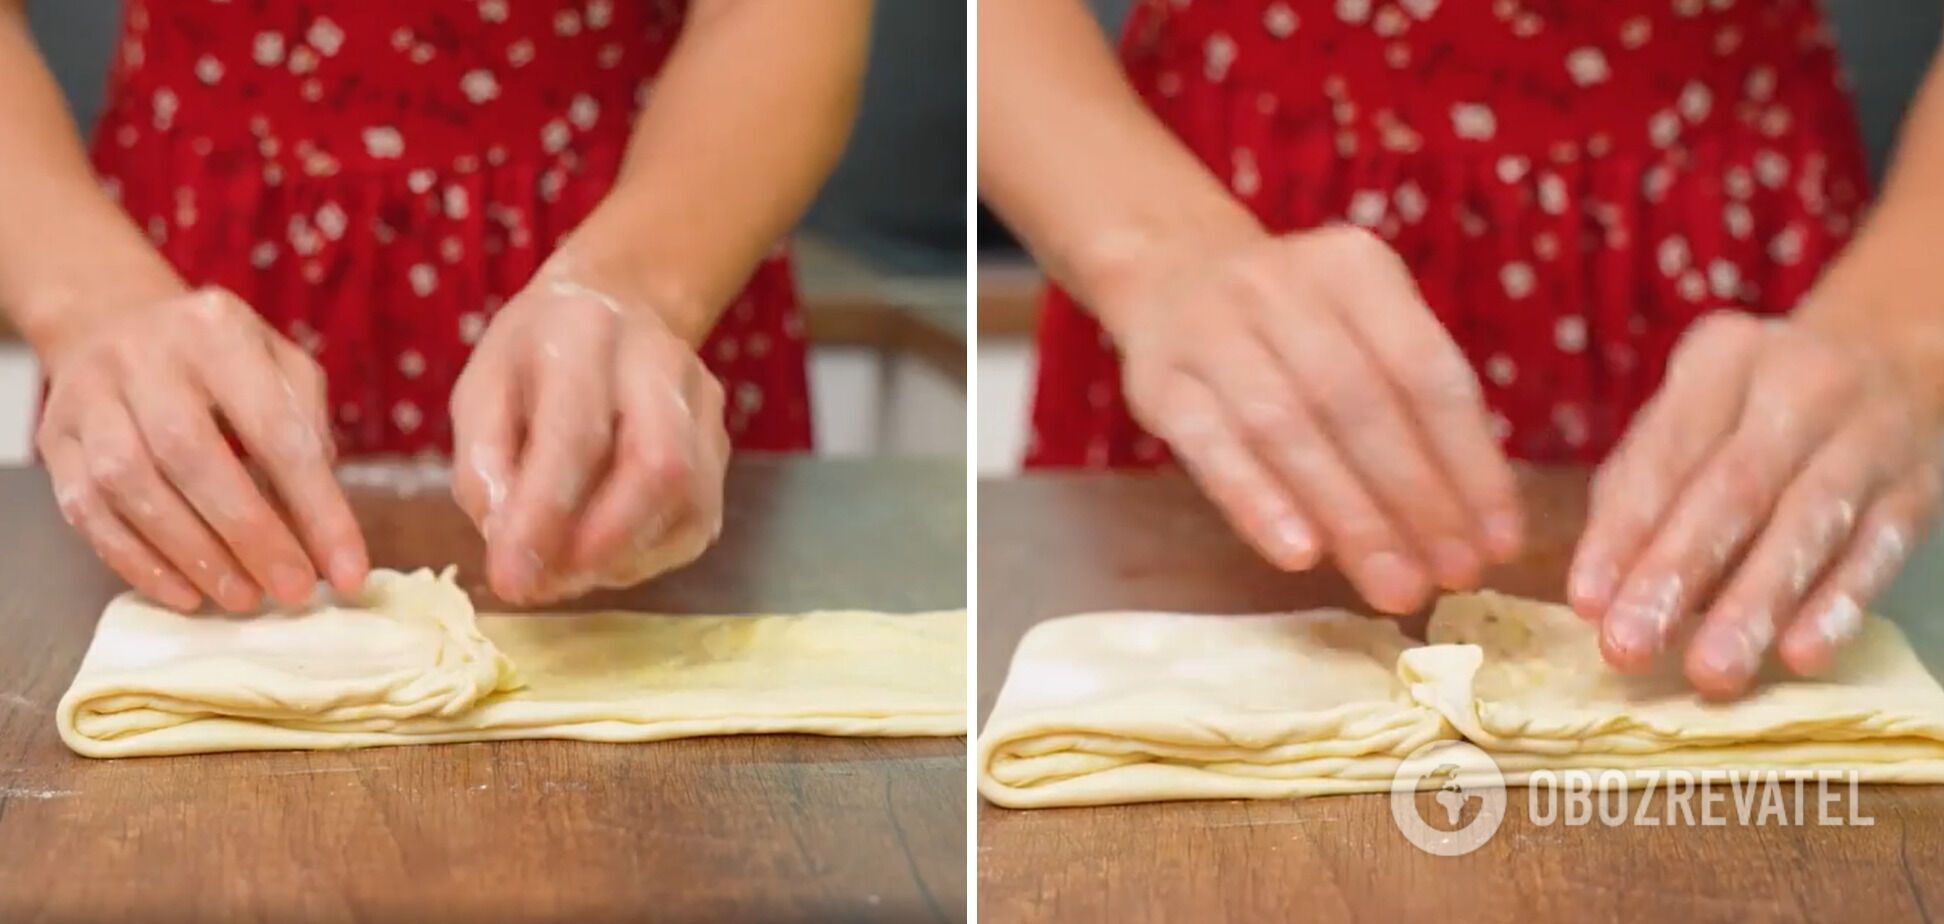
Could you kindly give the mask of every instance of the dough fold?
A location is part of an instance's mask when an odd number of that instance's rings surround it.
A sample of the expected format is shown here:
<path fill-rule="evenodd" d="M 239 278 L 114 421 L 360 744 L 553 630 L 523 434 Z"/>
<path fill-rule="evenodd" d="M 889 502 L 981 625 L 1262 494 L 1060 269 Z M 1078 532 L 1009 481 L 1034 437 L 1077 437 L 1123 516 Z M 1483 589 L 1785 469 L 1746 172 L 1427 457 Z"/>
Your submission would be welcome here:
<path fill-rule="evenodd" d="M 1635 786 L 1669 769 L 1719 775 L 1849 773 L 1871 782 L 1944 782 L 1944 694 L 1895 625 L 1874 616 L 1827 677 L 1807 681 L 1775 672 L 1744 700 L 1713 704 L 1692 693 L 1673 666 L 1647 677 L 1622 675 L 1605 668 L 1594 628 L 1565 607 L 1486 592 L 1446 596 L 1432 614 L 1424 646 L 1405 638 L 1393 623 L 1337 610 L 1236 617 L 1143 613 L 1092 614 L 1047 621 L 1025 635 L 979 744 L 979 790 L 995 804 L 1020 808 L 1192 799 L 1269 798 L 1388 790 L 1403 760 L 1430 741 L 1467 739 L 1491 756 L 1512 786 L 1541 771 L 1618 770 Z"/>
<path fill-rule="evenodd" d="M 334 749 L 403 744 L 542 738 L 631 742 L 706 735 L 781 732 L 855 736 L 943 736 L 964 734 L 964 612 L 891 615 L 844 611 L 774 616 L 664 616 L 614 612 L 570 615 L 477 615 L 449 569 L 443 574 L 375 571 L 356 604 L 248 617 L 183 616 L 126 593 L 110 603 L 56 718 L 59 732 L 71 750 L 94 758 L 247 750 Z"/>

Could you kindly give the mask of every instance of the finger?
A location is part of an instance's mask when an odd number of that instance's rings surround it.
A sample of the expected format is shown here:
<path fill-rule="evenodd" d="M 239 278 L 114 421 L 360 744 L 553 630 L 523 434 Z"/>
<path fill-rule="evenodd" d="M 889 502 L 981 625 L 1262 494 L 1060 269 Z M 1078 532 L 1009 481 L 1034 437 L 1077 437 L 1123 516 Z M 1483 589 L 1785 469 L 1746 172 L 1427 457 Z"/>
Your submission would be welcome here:
<path fill-rule="evenodd" d="M 1689 645 L 1685 659 L 1685 673 L 1698 691 L 1713 697 L 1732 697 L 1746 690 L 1760 668 L 1780 628 L 1792 618 L 1812 583 L 1849 542 L 1859 507 L 1875 495 L 1891 473 L 1869 457 L 1865 435 L 1858 431 L 1852 440 L 1837 439 L 1820 452 L 1781 497 L 1774 514 L 1724 590 L 1707 613 Z"/>
<path fill-rule="evenodd" d="M 157 470 L 134 423 L 120 404 L 96 405 L 85 422 L 80 442 L 91 479 L 116 515 L 219 605 L 231 611 L 248 611 L 261 605 L 262 593 L 182 495 Z"/>
<path fill-rule="evenodd" d="M 1299 320 L 1283 309 L 1279 322 L 1262 331 L 1284 370 L 1300 385 L 1306 402 L 1346 465 L 1443 585 L 1453 588 L 1472 586 L 1483 564 L 1473 517 L 1462 506 L 1456 489 L 1436 466 L 1385 374 L 1331 314 L 1313 310 Z"/>
<path fill-rule="evenodd" d="M 1143 423 L 1169 443 L 1191 476 L 1246 542 L 1267 560 L 1287 571 L 1304 570 L 1316 564 L 1322 550 L 1316 531 L 1295 500 L 1248 449 L 1234 425 L 1227 418 L 1215 394 L 1203 383 L 1186 375 L 1173 375 L 1170 381 L 1161 383 L 1150 407 L 1156 409 L 1152 419 Z"/>
<path fill-rule="evenodd" d="M 1867 508 L 1839 559 L 1818 582 L 1783 633 L 1778 653 L 1785 665 L 1798 674 L 1810 676 L 1826 673 L 1839 650 L 1862 630 L 1864 607 L 1890 584 L 1908 558 L 1916 540 L 1935 515 L 1938 499 L 1938 475 L 1933 461 L 1925 460 Z"/>
<path fill-rule="evenodd" d="M 597 573 L 610 569 L 617 557 L 642 555 L 695 509 L 693 486 L 699 475 L 703 456 L 712 449 L 702 444 L 709 422 L 720 417 L 720 388 L 713 390 L 715 405 L 708 405 L 709 394 L 700 395 L 704 406 L 697 407 L 683 391 L 670 386 L 667 371 L 647 356 L 625 357 L 617 371 L 616 405 L 620 414 L 613 463 L 600 488 L 595 491 L 578 528 L 571 557 L 574 570 Z"/>
<path fill-rule="evenodd" d="M 1743 415 L 1735 430 L 1682 493 L 1647 548 L 1629 572 L 1602 624 L 1602 643 L 1609 662 L 1624 669 L 1646 669 L 1665 646 L 1671 634 L 1713 590 L 1731 564 L 1770 517 L 1777 500 L 1832 431 L 1843 407 L 1842 394 L 1837 377 L 1823 377 L 1804 367 L 1807 356 L 1771 351 L 1754 371 Z"/>
<path fill-rule="evenodd" d="M 161 376 L 124 389 L 123 398 L 160 473 L 222 541 L 256 587 L 268 588 L 273 598 L 286 605 L 297 605 L 310 598 L 316 581 L 303 550 L 226 443 L 208 410 L 209 402 L 186 381 Z"/>
<path fill-rule="evenodd" d="M 84 450 L 71 438 L 60 438 L 42 447 L 42 454 L 50 470 L 58 503 L 64 519 L 84 536 L 104 563 L 138 592 L 173 609 L 186 612 L 199 608 L 202 597 L 186 578 L 127 527 L 111 509 L 90 476 Z"/>
<path fill-rule="evenodd" d="M 215 389 L 227 418 L 248 418 L 255 423 L 237 428 L 246 448 L 262 462 L 294 521 L 313 562 L 339 592 L 352 595 L 362 587 L 369 569 L 368 552 L 348 501 L 331 468 L 333 453 L 329 428 L 325 380 L 315 363 L 297 347 L 279 338 L 267 337 L 265 345 L 271 364 L 239 363 L 211 376 Z"/>
<path fill-rule="evenodd" d="M 489 544 L 489 575 L 496 593 L 516 602 L 532 597 L 548 570 L 557 567 L 571 533 L 573 515 L 580 509 L 594 478 L 606 464 L 611 444 L 613 407 L 606 375 L 612 364 L 606 362 L 575 368 L 549 361 L 535 372 L 535 401 L 528 441 L 513 484 L 501 527 Z"/>
<path fill-rule="evenodd" d="M 1623 580 L 1690 478 L 1726 438 L 1739 421 L 1760 326 L 1743 315 L 1717 314 L 1704 319 L 1684 338 L 1673 358 L 1659 395 L 1646 406 L 1623 441 L 1595 477 L 1586 526 L 1569 571 L 1568 600 L 1582 617 L 1603 618 Z"/>
<path fill-rule="evenodd" d="M 1350 274 L 1325 272 L 1314 275 L 1330 288 L 1330 307 L 1403 395 L 1409 414 L 1447 480 L 1457 487 L 1460 501 L 1477 522 L 1480 544 L 1496 561 L 1508 561 L 1517 555 L 1523 543 L 1524 526 L 1516 480 L 1511 465 L 1493 437 L 1476 374 L 1419 293 L 1405 264 L 1383 241 L 1358 227 L 1340 231 L 1351 236 L 1347 241 L 1369 256 L 1358 264 L 1374 268 L 1376 276 L 1359 278 Z"/>
<path fill-rule="evenodd" d="M 522 407 L 521 366 L 490 346 L 476 352 L 455 386 L 451 402 L 455 450 L 453 491 L 457 502 L 486 539 L 493 539 L 493 524 L 507 502 L 514 466 L 520 448 Z"/>

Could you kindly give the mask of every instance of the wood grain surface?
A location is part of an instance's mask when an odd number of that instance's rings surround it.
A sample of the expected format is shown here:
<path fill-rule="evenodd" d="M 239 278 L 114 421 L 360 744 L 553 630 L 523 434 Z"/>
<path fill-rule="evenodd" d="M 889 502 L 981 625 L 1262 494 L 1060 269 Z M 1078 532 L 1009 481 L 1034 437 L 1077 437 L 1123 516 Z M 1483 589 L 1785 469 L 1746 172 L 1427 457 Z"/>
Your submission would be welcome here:
<path fill-rule="evenodd" d="M 1874 825 L 1836 827 L 1810 826 L 1739 826 L 1730 805 L 1725 827 L 1535 825 L 1526 790 L 1511 790 L 1504 823 L 1490 843 L 1466 857 L 1439 858 L 1420 852 L 1397 831 L 1386 795 L 1327 797 L 1301 801 L 1217 801 L 1029 811 L 980 804 L 977 859 L 980 919 L 993 922 L 1296 920 L 1602 921 L 1927 920 L 1944 913 L 1944 787 L 1864 787 L 1856 809 Z M 1030 625 L 1055 615 L 1131 607 L 1217 614 L 1356 604 L 1339 576 L 1278 574 L 1241 545 L 1186 480 L 1170 475 L 1036 475 L 981 485 L 979 508 L 979 717 L 989 712 L 1016 642 Z M 1532 472 L 1526 484 L 1536 534 L 1528 558 L 1488 576 L 1491 587 L 1560 600 L 1566 563 L 1583 517 L 1585 475 L 1574 471 Z M 1935 673 L 1944 654 L 1934 632 L 1911 632 Z M 1663 801 L 1647 803 L 1659 818 Z"/>
<path fill-rule="evenodd" d="M 266 753 L 94 761 L 69 754 L 55 734 L 53 712 L 117 583 L 63 527 L 39 470 L 0 470 L 0 802 L 0 922 L 143 921 L 863 920 L 948 921 L 964 919 L 966 818 L 964 739 L 842 739 L 795 736 L 724 737 L 639 745 L 539 741 L 318 753 Z M 753 460 L 733 467 L 723 540 L 699 564 L 642 588 L 581 601 L 570 607 L 725 613 L 856 607 L 908 612 L 965 605 L 963 463 Z M 480 544 L 440 486 L 392 484 L 352 492 L 376 562 L 393 568 L 456 563 L 476 581 Z"/>

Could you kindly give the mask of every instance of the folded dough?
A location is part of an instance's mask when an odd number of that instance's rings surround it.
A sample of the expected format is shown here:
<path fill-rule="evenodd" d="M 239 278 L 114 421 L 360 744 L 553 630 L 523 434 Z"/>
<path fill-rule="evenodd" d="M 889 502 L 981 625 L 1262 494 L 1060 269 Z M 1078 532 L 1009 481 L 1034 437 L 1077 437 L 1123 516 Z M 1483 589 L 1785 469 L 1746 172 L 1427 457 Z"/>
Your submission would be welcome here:
<path fill-rule="evenodd" d="M 1438 712 L 1414 701 L 1393 665 L 1412 643 L 1391 623 L 1336 609 L 1284 615 L 1220 617 L 1151 613 L 1107 613 L 1054 619 L 1036 626 L 1023 638 L 980 742 L 981 792 L 993 802 L 1015 808 L 1205 798 L 1274 798 L 1387 788 L 1401 758 L 1425 743 L 1454 735 Z"/>
<path fill-rule="evenodd" d="M 1022 639 L 1004 688 L 979 740 L 980 792 L 996 804 L 1019 808 L 1207 798 L 1270 798 L 1388 790 L 1402 761 L 1427 742 L 1465 737 L 1490 754 L 1514 786 L 1539 770 L 1620 769 L 1638 784 L 1648 772 L 1675 769 L 1729 773 L 1854 771 L 1866 782 L 1944 781 L 1944 692 L 1925 670 L 1896 626 L 1874 617 L 1825 679 L 1765 676 L 1759 690 L 1739 701 L 1713 704 L 1693 694 L 1673 667 L 1644 678 L 1613 673 L 1601 662 L 1595 628 L 1563 607 L 1488 593 L 1446 596 L 1429 620 L 1427 645 L 1414 645 L 1391 622 L 1334 610 L 1270 616 L 1223 617 L 1148 613 L 1099 614 L 1056 619 L 1037 626 Z"/>
<path fill-rule="evenodd" d="M 335 749 L 398 744 L 542 738 L 633 742 L 718 734 L 785 732 L 856 736 L 939 736 L 964 734 L 964 612 L 906 615 L 836 611 L 786 616 L 659 616 L 625 613 L 477 616 L 448 568 L 445 574 L 375 571 L 357 605 L 248 617 L 186 616 L 158 608 L 129 593 L 110 603 L 56 719 L 67 746 L 91 758 L 270 749 Z"/>

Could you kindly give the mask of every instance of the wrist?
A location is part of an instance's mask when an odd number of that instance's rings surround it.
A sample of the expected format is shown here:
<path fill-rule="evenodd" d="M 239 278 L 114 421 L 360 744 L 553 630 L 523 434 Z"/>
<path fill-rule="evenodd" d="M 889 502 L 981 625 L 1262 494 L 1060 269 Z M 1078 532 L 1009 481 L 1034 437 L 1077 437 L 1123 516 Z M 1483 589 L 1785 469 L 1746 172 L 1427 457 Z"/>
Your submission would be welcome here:
<path fill-rule="evenodd" d="M 628 241 L 640 241 L 642 236 L 610 231 L 597 221 L 597 214 L 568 236 L 540 268 L 528 286 L 542 286 L 597 297 L 618 314 L 648 314 L 691 347 L 699 346 L 713 328 L 717 314 L 693 284 L 678 272 L 671 272 L 650 257 L 648 249 Z"/>
<path fill-rule="evenodd" d="M 1186 265 L 1204 262 L 1261 240 L 1267 234 L 1251 213 L 1230 199 L 1211 207 L 1191 210 L 1153 220 L 1129 222 L 1099 231 L 1067 250 L 1052 273 L 1083 303 L 1089 306 L 1099 321 L 1117 341 L 1126 329 L 1140 323 L 1136 315 L 1155 279 Z"/>
<path fill-rule="evenodd" d="M 1944 288 L 1944 273 L 1934 266 L 1935 258 L 1903 259 L 1894 250 L 1865 247 L 1862 240 L 1843 253 L 1806 296 L 1794 316 L 1797 323 L 1837 339 L 1857 345 L 1884 362 L 1890 372 L 1909 390 L 1926 425 L 1934 429 L 1944 428 L 1944 312 L 1930 294 Z"/>
<path fill-rule="evenodd" d="M 157 260 L 155 266 L 104 269 L 97 274 L 102 282 L 55 281 L 40 285 L 21 297 L 17 319 L 20 332 L 45 367 L 51 369 L 78 342 L 122 314 L 187 294 L 189 287 L 171 268 Z"/>

